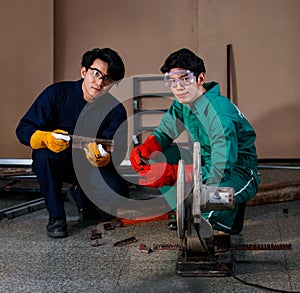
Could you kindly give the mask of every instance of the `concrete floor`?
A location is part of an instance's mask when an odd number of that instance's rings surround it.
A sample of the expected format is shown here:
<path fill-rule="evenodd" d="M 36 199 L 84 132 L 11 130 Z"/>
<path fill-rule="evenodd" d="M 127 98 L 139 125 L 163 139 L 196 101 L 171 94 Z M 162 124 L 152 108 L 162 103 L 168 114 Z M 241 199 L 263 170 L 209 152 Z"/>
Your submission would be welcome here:
<path fill-rule="evenodd" d="M 37 292 L 69 293 L 102 292 L 183 292 L 187 293 L 210 292 L 300 292 L 300 200 L 249 206 L 246 210 L 244 229 L 240 235 L 231 236 L 234 244 L 245 244 L 286 243 L 292 245 L 292 250 L 235 251 L 235 275 L 244 281 L 277 289 L 272 291 L 244 284 L 233 277 L 183 277 L 176 274 L 176 262 L 178 251 L 158 250 L 148 254 L 140 252 L 140 244 L 144 243 L 149 246 L 159 243 L 178 244 L 179 240 L 176 231 L 169 230 L 168 226 L 169 220 L 163 220 L 137 224 L 102 232 L 101 246 L 91 246 L 96 241 L 90 239 L 92 229 L 103 228 L 103 222 L 98 221 L 84 228 L 78 226 L 78 217 L 76 207 L 70 202 L 65 203 L 68 218 L 69 237 L 64 239 L 54 239 L 47 237 L 45 228 L 48 220 L 47 210 L 43 209 L 11 219 L 0 220 L 0 289 L 0 293 Z M 114 246 L 115 242 L 133 236 L 137 238 L 137 242 L 121 247 Z M 0 197 L 0 208 L 16 203 L 15 199 L 7 199 Z M 262 174 L 263 182 L 267 181 L 266 177 Z"/>
<path fill-rule="evenodd" d="M 70 237 L 63 239 L 52 239 L 46 236 L 45 227 L 48 215 L 45 209 L 8 220 L 0 220 L 0 235 L 1 239 L 0 252 L 0 292 L 115 292 L 253 292 L 268 292 L 265 290 L 245 285 L 231 277 L 184 277 L 176 275 L 176 261 L 178 252 L 158 250 L 148 254 L 142 253 L 139 248 L 140 243 L 144 243 L 150 246 L 155 243 L 179 243 L 176 232 L 168 229 L 169 220 L 141 223 L 104 232 L 101 241 L 103 245 L 95 247 L 91 245 L 94 241 L 90 240 L 91 230 L 104 226 L 101 222 L 81 229 L 77 228 L 77 214 L 73 203 L 67 202 L 66 208 L 68 215 Z M 300 201 L 287 202 L 247 207 L 244 230 L 241 235 L 233 236 L 233 243 L 292 243 L 292 251 L 235 251 L 235 272 L 238 277 L 246 281 L 282 290 L 300 292 L 300 230 L 299 226 L 300 216 Z M 137 242 L 121 247 L 112 246 L 115 242 L 135 235 Z"/>

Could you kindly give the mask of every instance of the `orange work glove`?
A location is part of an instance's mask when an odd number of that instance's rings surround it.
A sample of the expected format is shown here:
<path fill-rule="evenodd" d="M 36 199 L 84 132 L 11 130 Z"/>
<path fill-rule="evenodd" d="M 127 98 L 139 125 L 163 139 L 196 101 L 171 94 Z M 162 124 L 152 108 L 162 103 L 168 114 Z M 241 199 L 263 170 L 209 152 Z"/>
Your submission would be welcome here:
<path fill-rule="evenodd" d="M 52 134 L 56 133 L 65 135 L 69 133 L 68 132 L 61 130 L 58 129 L 52 132 L 36 130 L 32 135 L 30 141 L 30 146 L 34 149 L 47 148 L 52 151 L 57 153 L 63 151 L 69 147 L 69 141 L 68 136 L 65 136 L 67 140 L 63 139 L 56 139 L 54 135 Z"/>
<path fill-rule="evenodd" d="M 84 150 L 86 157 L 90 163 L 92 165 L 96 167 L 103 167 L 107 165 L 110 161 L 110 154 L 104 150 L 101 144 L 98 144 L 97 146 L 96 142 L 92 142 L 87 145 L 87 148 L 84 148 Z"/>
<path fill-rule="evenodd" d="M 130 156 L 130 160 L 132 167 L 135 171 L 139 172 L 143 170 L 145 166 L 149 165 L 148 161 L 151 154 L 152 153 L 156 151 L 162 152 L 162 148 L 158 142 L 157 143 L 155 135 L 150 135 L 145 141 L 144 143 L 138 146 L 133 149 Z"/>
<path fill-rule="evenodd" d="M 151 187 L 158 188 L 165 186 L 172 186 L 176 183 L 177 179 L 178 165 L 173 165 L 165 163 L 156 163 L 149 166 L 145 166 L 143 171 L 139 172 L 142 178 L 139 180 L 140 185 L 143 185 Z M 185 172 L 186 182 L 191 183 L 193 179 L 193 165 L 185 165 Z"/>

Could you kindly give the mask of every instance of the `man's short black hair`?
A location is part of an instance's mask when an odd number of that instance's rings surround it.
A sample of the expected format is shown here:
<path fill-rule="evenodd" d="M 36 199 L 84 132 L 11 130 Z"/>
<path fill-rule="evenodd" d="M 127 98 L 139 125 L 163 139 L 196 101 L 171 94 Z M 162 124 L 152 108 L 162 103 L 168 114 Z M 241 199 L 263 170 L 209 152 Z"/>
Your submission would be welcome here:
<path fill-rule="evenodd" d="M 81 66 L 86 68 L 87 69 L 93 64 L 96 59 L 100 59 L 105 62 L 108 63 L 108 74 L 114 81 L 118 81 L 124 78 L 125 72 L 125 67 L 123 62 L 121 58 L 116 51 L 113 50 L 109 48 L 105 48 L 99 49 L 100 48 L 95 48 L 94 50 L 88 51 L 83 54 L 82 59 Z"/>
<path fill-rule="evenodd" d="M 201 72 L 206 73 L 205 65 L 203 60 L 190 50 L 186 48 L 184 48 L 174 52 L 168 57 L 163 65 L 160 69 L 162 73 L 165 73 L 170 71 L 171 69 L 176 68 L 180 68 L 184 69 L 189 70 L 194 73 L 195 73 L 197 77 Z"/>

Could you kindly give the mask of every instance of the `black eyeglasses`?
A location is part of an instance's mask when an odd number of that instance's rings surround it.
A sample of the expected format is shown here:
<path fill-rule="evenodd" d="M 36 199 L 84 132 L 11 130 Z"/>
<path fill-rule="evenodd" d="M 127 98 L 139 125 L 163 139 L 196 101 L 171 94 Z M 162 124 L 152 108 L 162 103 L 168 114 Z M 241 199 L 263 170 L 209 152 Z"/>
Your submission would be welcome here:
<path fill-rule="evenodd" d="M 97 79 L 102 80 L 103 85 L 105 86 L 110 84 L 114 82 L 114 80 L 108 75 L 106 75 L 99 70 L 100 69 L 90 67 L 89 68 L 92 72 L 92 76 Z"/>

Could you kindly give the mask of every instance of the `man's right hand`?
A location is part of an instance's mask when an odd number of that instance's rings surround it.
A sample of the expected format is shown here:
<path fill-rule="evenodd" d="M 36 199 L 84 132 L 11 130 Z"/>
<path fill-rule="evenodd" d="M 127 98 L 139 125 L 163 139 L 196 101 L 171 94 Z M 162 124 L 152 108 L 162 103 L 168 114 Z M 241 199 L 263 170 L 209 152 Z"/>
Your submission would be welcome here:
<path fill-rule="evenodd" d="M 130 157 L 130 161 L 133 169 L 138 172 L 143 171 L 145 166 L 149 165 L 148 161 L 151 154 L 152 153 L 156 151 L 162 152 L 162 148 L 158 142 L 157 143 L 155 135 L 150 135 L 143 144 L 134 148 L 131 153 Z"/>
<path fill-rule="evenodd" d="M 56 139 L 53 133 L 57 133 L 61 134 L 66 135 L 68 132 L 61 130 L 58 129 L 52 132 L 36 130 L 31 137 L 30 142 L 30 146 L 34 149 L 47 148 L 52 151 L 57 153 L 63 151 L 69 147 L 69 141 L 68 141 L 61 139 Z"/>

